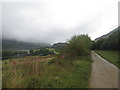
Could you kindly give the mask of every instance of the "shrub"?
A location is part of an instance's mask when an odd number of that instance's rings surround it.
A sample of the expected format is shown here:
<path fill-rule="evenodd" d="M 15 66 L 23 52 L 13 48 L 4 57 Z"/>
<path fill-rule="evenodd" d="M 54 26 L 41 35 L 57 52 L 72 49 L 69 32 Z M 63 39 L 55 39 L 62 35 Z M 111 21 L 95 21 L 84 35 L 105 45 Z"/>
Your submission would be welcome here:
<path fill-rule="evenodd" d="M 64 53 L 65 57 L 69 58 L 81 56 L 86 56 L 90 54 L 91 47 L 92 43 L 90 37 L 89 39 L 88 35 L 76 35 L 74 36 L 69 40 L 67 45 L 64 49 L 63 55 Z"/>

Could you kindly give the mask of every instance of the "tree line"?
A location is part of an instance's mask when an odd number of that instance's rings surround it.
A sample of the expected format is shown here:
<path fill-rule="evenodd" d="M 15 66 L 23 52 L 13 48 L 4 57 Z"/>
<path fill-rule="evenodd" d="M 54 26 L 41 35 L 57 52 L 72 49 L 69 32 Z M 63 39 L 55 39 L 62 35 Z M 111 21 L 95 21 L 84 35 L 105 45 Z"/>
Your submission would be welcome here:
<path fill-rule="evenodd" d="M 92 49 L 95 50 L 93 49 L 102 50 L 119 50 L 120 51 L 119 45 L 120 47 L 120 41 L 119 37 L 120 33 L 120 29 L 118 29 L 118 30 L 114 32 L 110 35 L 109 36 L 104 38 L 100 38 L 99 40 L 93 42 L 93 46 Z"/>
<path fill-rule="evenodd" d="M 39 49 L 31 49 L 30 51 L 30 55 L 33 56 L 37 56 L 35 55 L 41 56 L 54 55 L 55 54 L 54 51 L 51 51 L 47 48 L 39 48 L 41 49 L 37 48 Z"/>

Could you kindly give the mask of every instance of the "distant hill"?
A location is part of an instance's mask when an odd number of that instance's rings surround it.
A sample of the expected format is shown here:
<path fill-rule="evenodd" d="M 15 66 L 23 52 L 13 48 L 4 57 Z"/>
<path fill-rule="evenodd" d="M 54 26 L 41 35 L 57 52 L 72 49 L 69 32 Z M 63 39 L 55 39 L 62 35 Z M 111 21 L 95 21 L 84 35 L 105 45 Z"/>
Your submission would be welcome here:
<path fill-rule="evenodd" d="M 101 36 L 101 37 L 96 38 L 95 41 L 96 41 L 103 38 L 107 38 L 111 35 L 118 30 L 120 30 L 120 27 L 119 27 L 115 29 L 106 34 Z"/>
<path fill-rule="evenodd" d="M 2 39 L 2 47 L 3 51 L 5 49 L 17 49 L 19 50 L 26 49 L 24 50 L 37 48 L 44 47 L 49 47 L 52 45 L 45 43 L 31 43 L 25 42 L 14 40 Z"/>

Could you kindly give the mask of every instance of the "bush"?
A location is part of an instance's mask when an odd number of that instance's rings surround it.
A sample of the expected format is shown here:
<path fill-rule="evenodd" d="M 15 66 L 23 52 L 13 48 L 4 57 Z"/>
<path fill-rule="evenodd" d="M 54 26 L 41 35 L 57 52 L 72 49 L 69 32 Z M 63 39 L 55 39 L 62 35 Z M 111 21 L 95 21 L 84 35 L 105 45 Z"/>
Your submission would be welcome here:
<path fill-rule="evenodd" d="M 76 35 L 74 36 L 69 40 L 67 45 L 64 50 L 63 55 L 64 53 L 65 57 L 69 58 L 83 56 L 87 56 L 91 53 L 90 52 L 92 44 L 91 39 L 87 36 L 89 35 Z"/>

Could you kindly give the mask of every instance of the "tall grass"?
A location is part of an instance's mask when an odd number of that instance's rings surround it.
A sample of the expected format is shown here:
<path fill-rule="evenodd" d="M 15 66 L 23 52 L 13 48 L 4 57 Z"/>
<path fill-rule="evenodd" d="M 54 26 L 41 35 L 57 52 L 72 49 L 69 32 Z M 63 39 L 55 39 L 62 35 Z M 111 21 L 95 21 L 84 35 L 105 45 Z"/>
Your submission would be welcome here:
<path fill-rule="evenodd" d="M 46 56 L 46 59 L 43 57 L 32 57 L 32 56 L 30 57 L 14 59 L 3 61 L 3 82 L 2 84 L 3 88 L 87 88 L 88 86 L 91 69 L 91 61 L 88 59 L 90 58 L 84 58 L 73 60 L 69 60 L 63 59 L 56 57 L 55 58 L 51 60 L 47 60 L 48 59 Z M 16 65 L 14 66 L 10 65 L 12 64 L 10 63 L 15 61 L 16 63 Z M 44 61 L 40 61 L 44 59 L 45 59 Z"/>

